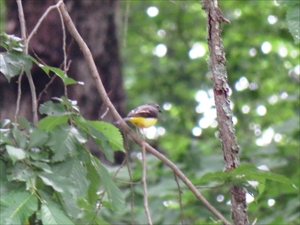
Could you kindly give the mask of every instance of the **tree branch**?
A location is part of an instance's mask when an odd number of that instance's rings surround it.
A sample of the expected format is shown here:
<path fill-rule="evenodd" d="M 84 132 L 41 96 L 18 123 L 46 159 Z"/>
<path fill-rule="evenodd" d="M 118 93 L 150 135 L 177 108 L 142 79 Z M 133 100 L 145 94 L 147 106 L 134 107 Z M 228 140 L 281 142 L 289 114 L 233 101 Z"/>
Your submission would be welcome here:
<path fill-rule="evenodd" d="M 152 222 L 150 213 L 148 205 L 148 194 L 147 189 L 146 174 L 147 170 L 146 163 L 146 152 L 144 144 L 142 147 L 142 180 L 144 195 L 144 207 L 147 218 L 148 224 L 151 225 L 152 225 Z"/>
<path fill-rule="evenodd" d="M 238 154 L 239 152 L 239 146 L 236 139 L 234 131 L 235 131 L 232 119 L 232 111 L 230 107 L 229 88 L 227 81 L 226 61 L 224 49 L 221 37 L 221 29 L 220 24 L 223 22 L 229 23 L 229 21 L 223 16 L 218 4 L 218 0 L 203 0 L 202 5 L 207 15 L 207 39 L 210 52 L 210 57 L 209 66 L 213 76 L 212 78 L 214 85 L 214 95 L 220 136 L 224 157 L 226 171 L 236 168 L 240 162 Z M 232 218 L 235 224 L 249 224 L 247 213 L 246 196 L 246 191 L 242 188 L 235 186 L 231 186 L 230 189 L 232 209 Z"/>
<path fill-rule="evenodd" d="M 37 106 L 37 102 L 36 91 L 34 83 L 30 71 L 25 71 L 28 79 L 31 93 L 32 104 L 33 122 L 35 124 L 37 124 L 38 120 Z M 23 8 L 21 0 L 17 0 L 18 10 L 19 17 L 21 30 L 22 38 L 24 42 L 25 48 L 25 53 L 28 54 L 28 40 L 26 37 L 26 26 L 25 21 Z"/>
<path fill-rule="evenodd" d="M 41 24 L 45 18 L 53 9 L 57 9 L 58 7 L 62 2 L 63 1 L 58 1 L 57 4 L 52 6 L 48 7 L 44 14 L 42 15 L 33 29 L 29 35 L 27 39 L 28 44 L 31 40 L 33 36 L 37 31 Z"/>
<path fill-rule="evenodd" d="M 181 223 L 182 225 L 186 224 L 184 222 L 184 214 L 182 200 L 182 191 L 176 175 L 174 172 L 174 178 L 177 185 L 179 198 L 179 202 L 181 214 Z"/>
<path fill-rule="evenodd" d="M 110 110 L 115 120 L 119 122 L 120 129 L 126 133 L 141 147 L 145 146 L 145 149 L 159 159 L 166 165 L 171 168 L 174 172 L 186 185 L 193 193 L 205 206 L 208 210 L 226 225 L 230 225 L 230 223 L 225 219 L 221 213 L 210 204 L 191 182 L 175 164 L 173 163 L 163 155 L 153 148 L 128 127 L 128 126 L 123 120 L 114 107 L 112 103 L 108 97 L 101 80 L 95 64 L 91 53 L 88 47 L 78 32 L 64 4 L 60 4 L 59 9 L 63 16 L 65 22 L 68 28 L 70 33 L 79 46 L 82 52 L 87 63 L 88 68 L 90 69 L 92 78 L 94 79 L 97 90 L 104 103 Z M 58 2 L 58 0 L 55 1 Z"/>

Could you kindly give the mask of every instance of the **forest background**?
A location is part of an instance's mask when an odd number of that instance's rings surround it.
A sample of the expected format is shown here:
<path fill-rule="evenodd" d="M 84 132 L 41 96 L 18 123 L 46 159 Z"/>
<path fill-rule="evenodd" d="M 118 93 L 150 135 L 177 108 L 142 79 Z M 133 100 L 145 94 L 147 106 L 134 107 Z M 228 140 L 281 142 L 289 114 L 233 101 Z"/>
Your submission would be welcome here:
<path fill-rule="evenodd" d="M 213 95 L 213 87 L 207 61 L 208 55 L 206 24 L 206 16 L 199 1 L 103 1 L 109 3 L 96 10 L 90 6 L 74 14 L 82 33 L 84 39 L 91 49 L 110 97 L 121 115 L 125 115 L 130 109 L 147 102 L 156 102 L 164 109 L 157 125 L 146 131 L 147 140 L 179 167 L 194 184 L 201 186 L 200 191 L 226 218 L 230 219 L 231 208 L 229 202 L 230 196 L 227 185 L 214 177 L 217 172 L 222 171 L 224 166 L 222 149 L 219 139 Z M 231 24 L 222 24 L 222 38 L 226 54 L 228 79 L 234 116 L 235 133 L 241 149 L 240 154 L 241 164 L 251 164 L 263 170 L 268 170 L 288 178 L 292 183 L 275 181 L 277 177 L 266 179 L 257 190 L 249 188 L 247 196 L 249 222 L 257 220 L 257 224 L 299 224 L 299 191 L 290 184 L 300 187 L 299 154 L 299 90 L 300 76 L 299 43 L 288 30 L 287 16 L 292 4 L 273 1 L 220 1 L 221 10 Z M 149 154 L 147 158 L 147 178 L 149 209 L 154 224 L 179 224 L 183 221 L 187 224 L 214 224 L 215 222 L 208 210 L 181 184 L 182 194 L 178 198 L 178 190 L 172 170 L 164 166 L 162 162 Z M 70 99 L 77 101 L 84 118 L 92 120 L 100 119 L 102 103 L 92 82 L 87 81 L 81 74 L 89 72 L 77 55 L 79 50 L 70 49 L 70 54 L 76 55 L 71 64 L 76 66 L 70 69 L 67 75 L 79 81 L 84 81 L 84 86 L 76 84 L 68 89 Z M 117 212 L 108 205 L 100 210 L 99 217 L 100 224 L 128 224 L 133 221 L 137 224 L 144 224 L 147 218 L 144 212 L 142 184 L 138 184 L 131 188 L 129 184 L 115 182 L 121 190 L 127 204 L 121 212 Z M 50 32 L 46 22 L 38 32 L 49 45 L 41 50 L 35 45 L 28 49 L 40 57 L 50 66 L 60 67 L 63 57 L 56 50 L 55 36 L 62 40 L 62 33 Z M 12 78 L 9 84 L 2 74 L 0 80 L 1 126 L 5 126 L 4 119 L 8 118 L 13 119 L 15 105 L 10 108 L 6 106 L 17 100 L 17 77 Z M 15 1 L 8 0 L 6 4 L 1 0 L 1 32 L 10 30 L 12 34 L 21 37 L 18 25 L 12 26 L 12 18 L 18 19 L 18 14 L 11 14 Z M 132 180 L 139 181 L 142 176 L 142 164 L 140 158 L 140 147 L 131 143 L 129 156 Z M 20 114 L 31 121 L 31 100 L 26 95 L 28 84 L 25 80 Z M 41 104 L 63 94 L 64 88 L 49 90 L 42 98 Z M 39 94 L 50 79 L 45 75 L 35 81 Z M 102 33 L 88 31 L 95 26 L 114 29 L 106 32 L 102 41 Z M 116 177 L 124 182 L 129 180 L 128 170 L 124 167 Z M 111 164 L 105 167 L 113 175 L 119 167 Z M 39 11 L 40 15 L 54 2 L 50 1 Z M 32 23 L 36 24 L 40 17 L 36 16 Z M 98 148 L 92 145 L 93 152 L 98 152 Z M 99 16 L 96 20 L 93 16 L 95 12 Z M 41 43 L 34 39 L 32 43 Z M 87 28 L 88 23 L 94 24 Z M 294 9 L 299 10 L 299 4 Z M 75 76 L 73 71 L 79 71 Z M 107 121 L 114 122 L 109 117 Z M 204 176 L 212 179 L 205 180 Z"/>

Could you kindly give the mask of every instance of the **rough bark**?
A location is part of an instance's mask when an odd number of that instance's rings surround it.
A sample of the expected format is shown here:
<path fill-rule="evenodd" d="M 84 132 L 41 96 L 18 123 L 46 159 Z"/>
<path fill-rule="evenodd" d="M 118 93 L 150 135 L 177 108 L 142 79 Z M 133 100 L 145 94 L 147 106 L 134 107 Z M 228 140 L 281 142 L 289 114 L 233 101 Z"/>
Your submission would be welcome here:
<path fill-rule="evenodd" d="M 117 15 L 119 4 L 119 0 L 83 0 L 85 1 L 64 0 L 65 4 L 80 33 L 91 51 L 105 88 L 109 94 L 109 98 L 120 113 L 124 115 L 125 107 L 125 92 L 122 85 L 122 78 L 117 29 Z M 98 94 L 93 79 L 88 75 L 89 71 L 81 51 L 71 37 L 66 28 L 66 46 L 68 62 L 71 62 L 67 74 L 76 80 L 84 82 L 84 85 L 74 85 L 68 86 L 68 98 L 77 101 L 80 108 L 80 112 L 86 119 L 95 120 L 99 119 L 104 111 L 103 103 Z M 62 67 L 64 58 L 63 53 L 63 35 L 60 17 L 57 10 L 53 10 L 48 15 L 39 28 L 29 45 L 29 54 L 39 59 L 47 65 L 55 67 Z M 13 78 L 9 84 L 4 76 L 0 76 L 0 120 L 7 119 L 13 119 L 16 103 L 18 87 L 17 81 L 17 77 Z M 55 4 L 55 0 L 22 0 L 26 23 L 27 35 L 31 32 L 41 17 L 48 7 Z M 6 33 L 20 37 L 21 35 L 17 4 L 15 0 L 6 0 L 7 10 L 7 22 Z M 30 90 L 27 78 L 23 75 L 22 84 L 22 94 L 19 115 L 24 117 L 31 121 L 32 119 Z M 32 74 L 36 90 L 38 96 L 49 82 L 53 74 L 48 77 L 41 69 L 34 65 L 32 69 Z M 53 97 L 61 97 L 64 93 L 63 83 L 57 77 L 42 96 L 40 103 L 50 100 Z M 88 144 L 92 152 L 102 159 L 102 155 L 99 151 L 98 147 L 92 143 Z M 115 158 L 117 163 L 121 163 L 124 157 L 123 153 L 116 153 Z M 109 112 L 103 120 L 113 123 L 113 118 Z"/>
<path fill-rule="evenodd" d="M 109 96 L 119 112 L 124 113 L 125 99 L 125 93 L 122 84 L 121 64 L 120 62 L 116 19 L 116 15 L 118 8 L 118 0 L 108 0 L 104 1 L 92 0 L 79 1 L 67 0 L 65 2 L 69 11 L 77 26 L 79 31 L 91 50 L 105 87 L 110 94 Z M 98 97 L 93 80 L 87 76 L 88 70 L 80 50 L 71 38 L 66 28 L 67 36 L 67 50 L 68 58 L 71 62 L 68 72 L 68 76 L 80 81 L 84 81 L 84 85 L 73 85 L 68 87 L 68 97 L 78 101 L 81 111 L 85 118 L 94 120 L 99 119 L 100 109 L 102 105 L 102 101 Z M 58 12 L 54 10 L 47 17 L 31 41 L 29 49 L 29 54 L 38 56 L 44 62 L 50 66 L 59 67 L 63 64 L 62 37 L 62 28 L 60 18 Z M 0 119 L 8 118 L 12 118 L 14 113 L 15 107 L 17 88 L 16 77 L 9 85 L 4 77 L 0 75 Z M 54 0 L 45 0 L 41 1 L 31 0 L 22 0 L 28 35 L 36 24 L 38 20 L 48 7 L 55 4 Z M 17 5 L 15 0 L 7 0 L 7 23 L 6 32 L 20 37 L 20 25 L 18 17 Z M 27 80 L 24 75 L 22 83 L 22 94 L 20 114 L 31 121 L 31 107 L 30 92 Z M 42 71 L 37 66 L 33 66 L 32 72 L 34 81 L 37 91 L 37 96 L 42 91 L 51 79 Z M 42 98 L 41 103 L 51 99 L 51 97 L 61 97 L 64 93 L 64 89 L 61 81 L 57 77 Z M 109 115 L 106 119 L 112 122 L 112 118 Z"/>
<path fill-rule="evenodd" d="M 225 19 L 220 10 L 217 0 L 203 0 L 202 5 L 207 14 L 207 36 L 210 53 L 209 66 L 212 73 L 212 78 L 214 86 L 214 94 L 220 138 L 224 155 L 225 169 L 227 171 L 238 167 L 240 161 L 238 156 L 239 150 L 239 146 L 236 140 L 234 126 L 232 120 L 232 111 L 230 107 L 229 88 L 227 80 L 226 62 L 224 49 L 221 37 L 221 23 L 224 22 L 230 23 Z M 249 224 L 247 213 L 246 196 L 246 191 L 242 188 L 235 186 L 231 186 L 230 189 L 232 209 L 232 218 L 235 225 L 242 225 Z"/>

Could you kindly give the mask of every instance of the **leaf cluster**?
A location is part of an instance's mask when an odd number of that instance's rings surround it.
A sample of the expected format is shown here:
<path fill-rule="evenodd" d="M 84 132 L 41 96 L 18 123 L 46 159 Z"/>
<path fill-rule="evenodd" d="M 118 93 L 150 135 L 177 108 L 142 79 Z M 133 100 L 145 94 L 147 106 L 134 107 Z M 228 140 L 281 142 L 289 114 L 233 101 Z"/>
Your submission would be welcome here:
<path fill-rule="evenodd" d="M 85 145 L 90 138 L 101 148 L 109 160 L 113 160 L 113 150 L 123 150 L 122 137 L 118 130 L 113 125 L 99 121 L 89 121 L 80 116 L 78 107 L 71 101 L 63 97 L 45 103 L 38 108 L 40 113 L 46 115 L 35 127 L 24 118 L 18 118 L 18 121 L 11 121 L 7 120 L 1 121 L 0 136 L 0 151 L 1 183 L 0 190 L 1 224 L 23 224 L 27 223 L 34 224 L 101 224 L 106 223 L 96 213 L 102 207 L 114 211 L 121 211 L 124 207 L 124 201 L 122 193 L 113 181 L 109 173 L 99 160 L 90 154 Z"/>

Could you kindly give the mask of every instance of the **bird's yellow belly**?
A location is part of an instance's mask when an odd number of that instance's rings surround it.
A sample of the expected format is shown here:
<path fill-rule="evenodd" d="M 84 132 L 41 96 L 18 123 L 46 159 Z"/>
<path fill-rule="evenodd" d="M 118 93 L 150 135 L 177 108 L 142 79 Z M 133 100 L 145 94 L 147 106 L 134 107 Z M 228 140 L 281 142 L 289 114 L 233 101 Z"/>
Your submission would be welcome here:
<path fill-rule="evenodd" d="M 132 117 L 128 119 L 129 121 L 137 127 L 140 128 L 147 128 L 152 126 L 157 122 L 157 118 L 152 118 L 136 117 Z"/>

